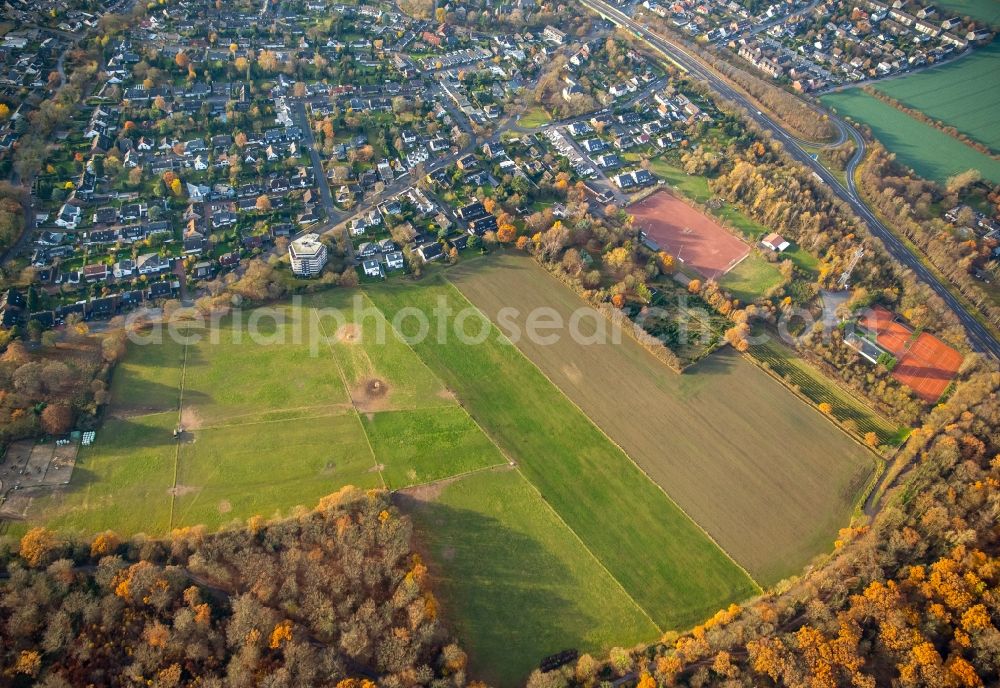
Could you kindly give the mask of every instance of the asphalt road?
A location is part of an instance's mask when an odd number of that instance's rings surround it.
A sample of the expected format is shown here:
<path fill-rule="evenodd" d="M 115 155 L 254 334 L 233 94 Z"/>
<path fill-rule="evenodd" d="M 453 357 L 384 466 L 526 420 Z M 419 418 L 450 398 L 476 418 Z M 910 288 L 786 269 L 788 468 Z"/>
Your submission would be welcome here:
<path fill-rule="evenodd" d="M 791 157 L 808 168 L 859 216 L 865 222 L 873 236 L 881 240 L 889 254 L 932 288 L 956 314 L 963 326 L 973 349 L 1000 359 L 1000 344 L 985 327 L 966 310 L 963 305 L 888 228 L 881 223 L 861 199 L 854 185 L 853 174 L 864 155 L 865 145 L 863 138 L 855 128 L 828 112 L 830 120 L 856 142 L 857 149 L 847 168 L 847 183 L 846 187 L 820 163 L 812 158 L 784 128 L 759 111 L 753 103 L 683 48 L 650 31 L 621 11 L 600 0 L 581 0 L 584 6 L 616 24 L 630 30 L 652 47 L 693 75 L 704 80 L 721 96 L 745 108 L 750 116 L 761 128 L 770 132 L 777 141 L 781 142 Z"/>

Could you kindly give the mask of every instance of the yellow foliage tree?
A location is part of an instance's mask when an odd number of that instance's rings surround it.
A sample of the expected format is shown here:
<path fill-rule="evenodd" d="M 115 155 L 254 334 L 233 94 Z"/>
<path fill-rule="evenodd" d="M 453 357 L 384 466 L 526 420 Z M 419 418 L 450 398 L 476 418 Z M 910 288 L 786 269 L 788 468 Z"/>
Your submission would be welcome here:
<path fill-rule="evenodd" d="M 292 637 L 292 622 L 287 619 L 275 625 L 270 636 L 269 645 L 270 649 L 278 649 L 285 642 L 291 641 Z"/>
<path fill-rule="evenodd" d="M 107 530 L 97 535 L 91 543 L 91 557 L 99 557 L 107 555 L 116 549 L 120 542 L 119 538 L 113 531 Z"/>
<path fill-rule="evenodd" d="M 43 527 L 31 528 L 21 539 L 19 554 L 30 566 L 37 566 L 44 562 L 48 555 L 60 544 L 54 533 Z"/>
<path fill-rule="evenodd" d="M 39 652 L 34 650 L 26 650 L 21 652 L 14 667 L 14 673 L 35 677 L 38 673 L 41 667 L 41 656 Z"/>

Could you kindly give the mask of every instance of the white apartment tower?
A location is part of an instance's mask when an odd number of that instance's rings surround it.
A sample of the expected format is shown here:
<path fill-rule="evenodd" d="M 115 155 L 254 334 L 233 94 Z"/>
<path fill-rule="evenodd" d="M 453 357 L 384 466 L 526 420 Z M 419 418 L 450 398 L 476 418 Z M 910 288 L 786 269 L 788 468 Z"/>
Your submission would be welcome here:
<path fill-rule="evenodd" d="M 308 233 L 290 243 L 288 249 L 292 270 L 295 275 L 305 277 L 313 277 L 318 276 L 327 262 L 328 256 L 326 247 L 320 240 L 319 235 L 312 233 Z"/>

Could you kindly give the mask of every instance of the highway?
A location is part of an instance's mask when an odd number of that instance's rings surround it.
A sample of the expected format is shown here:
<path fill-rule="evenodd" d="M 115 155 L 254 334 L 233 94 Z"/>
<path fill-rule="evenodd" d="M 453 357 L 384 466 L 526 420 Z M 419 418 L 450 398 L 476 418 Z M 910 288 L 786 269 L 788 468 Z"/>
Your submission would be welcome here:
<path fill-rule="evenodd" d="M 855 141 L 857 150 L 848 164 L 846 187 L 818 161 L 813 159 L 783 127 L 758 110 L 748 97 L 733 88 L 717 74 L 684 48 L 651 31 L 620 10 L 600 0 L 582 0 L 583 5 L 611 22 L 628 30 L 692 75 L 705 81 L 721 96 L 745 108 L 750 118 L 782 144 L 791 157 L 808 168 L 832 190 L 835 195 L 849 205 L 868 227 L 871 234 L 881 240 L 890 255 L 932 288 L 956 314 L 965 329 L 969 341 L 973 349 L 1000 359 L 1000 344 L 984 326 L 965 309 L 963 305 L 888 228 L 879 221 L 860 197 L 854 183 L 854 172 L 865 154 L 865 143 L 860 133 L 851 125 L 827 112 L 831 122 Z"/>

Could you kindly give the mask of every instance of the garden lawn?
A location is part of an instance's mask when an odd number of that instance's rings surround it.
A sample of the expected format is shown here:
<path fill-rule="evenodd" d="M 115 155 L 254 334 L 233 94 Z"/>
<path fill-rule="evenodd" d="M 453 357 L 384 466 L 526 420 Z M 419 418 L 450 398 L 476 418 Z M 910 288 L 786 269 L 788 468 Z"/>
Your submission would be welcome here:
<path fill-rule="evenodd" d="M 463 344 L 453 335 L 443 341 L 431 336 L 413 345 L 416 352 L 445 382 L 476 421 L 539 490 L 545 499 L 646 612 L 663 628 L 687 627 L 732 601 L 744 599 L 756 591 L 753 582 L 698 527 L 679 510 L 649 478 L 515 348 L 504 340 L 497 329 L 487 323 L 488 338 L 480 344 Z M 391 283 L 368 289 L 369 295 L 390 320 L 402 309 L 414 307 L 427 313 L 442 301 L 456 312 L 471 306 L 453 286 L 426 279 L 419 286 Z M 405 336 L 416 335 L 414 318 L 401 322 Z M 483 323 L 468 319 L 467 332 L 476 332 Z"/>
<path fill-rule="evenodd" d="M 529 109 L 518 119 L 517 124 L 522 127 L 527 128 L 533 128 L 540 127 L 549 123 L 552 119 L 545 110 L 538 105 Z"/>
<path fill-rule="evenodd" d="M 569 648 L 602 656 L 613 646 L 630 646 L 657 638 L 657 628 L 557 517 L 518 470 L 501 469 L 474 474 L 432 489 L 421 488 L 398 496 L 403 510 L 413 516 L 418 547 L 427 555 L 431 575 L 442 600 L 444 617 L 470 655 L 472 675 L 500 688 L 521 685 L 542 657 Z"/>
<path fill-rule="evenodd" d="M 889 151 L 895 153 L 898 160 L 924 178 L 943 184 L 949 177 L 972 168 L 979 169 L 984 178 L 996 182 L 1000 182 L 1000 161 L 987 156 L 956 139 L 911 117 L 891 106 L 882 102 L 858 89 L 850 89 L 821 97 L 823 103 L 836 109 L 839 114 L 850 117 L 870 127 L 875 135 Z"/>

